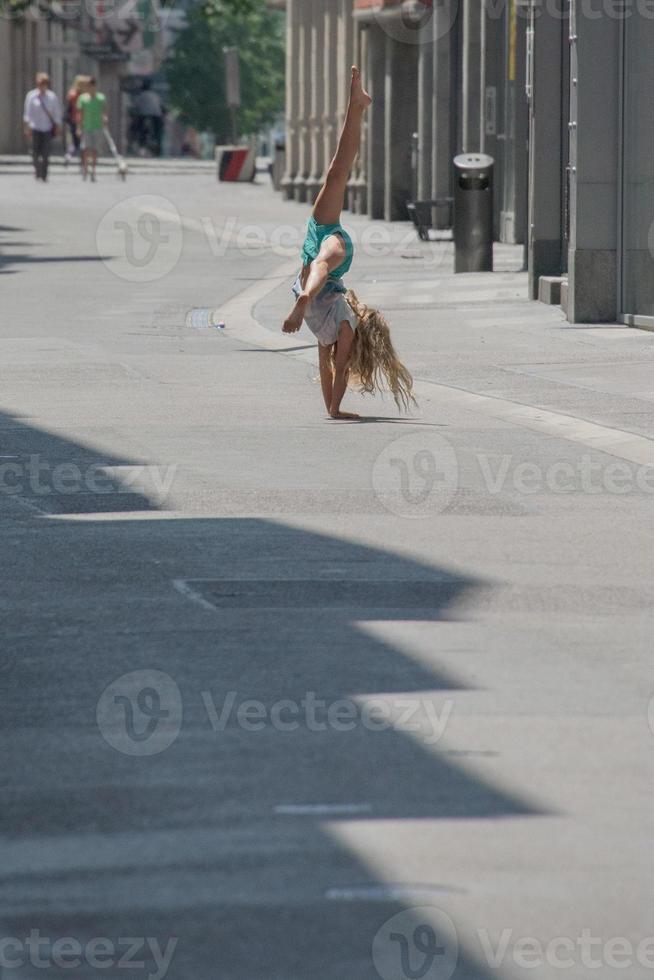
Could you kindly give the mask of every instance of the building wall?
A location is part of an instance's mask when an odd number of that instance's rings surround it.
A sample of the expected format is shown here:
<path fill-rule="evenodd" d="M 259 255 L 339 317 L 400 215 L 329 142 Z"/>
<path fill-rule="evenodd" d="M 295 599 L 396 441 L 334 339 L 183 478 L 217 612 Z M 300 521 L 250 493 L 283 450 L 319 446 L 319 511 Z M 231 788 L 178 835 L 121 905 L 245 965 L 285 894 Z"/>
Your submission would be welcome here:
<path fill-rule="evenodd" d="M 23 134 L 22 118 L 25 95 L 34 85 L 36 71 L 46 71 L 50 75 L 52 87 L 62 102 L 76 74 L 81 73 L 95 76 L 100 90 L 107 96 L 107 107 L 110 127 L 119 146 L 125 146 L 127 118 L 127 99 L 121 89 L 121 79 L 129 70 L 129 61 L 104 60 L 85 53 L 83 44 L 84 32 L 80 32 L 79 25 L 66 24 L 41 15 L 36 19 L 29 17 L 22 19 L 0 18 L 0 149 L 0 153 L 26 153 L 29 148 Z M 90 29 L 86 23 L 87 35 Z"/>
<path fill-rule="evenodd" d="M 496 231 L 503 240 L 521 242 L 526 236 L 527 167 L 526 158 L 527 107 L 524 92 L 524 24 L 512 33 L 509 13 L 520 0 L 494 4 L 488 16 L 479 0 L 324 0 L 287 0 L 287 158 L 283 189 L 287 197 L 302 201 L 314 200 L 322 182 L 345 112 L 350 64 L 360 63 L 374 101 L 366 118 L 362 150 L 350 182 L 345 206 L 377 219 L 407 220 L 406 202 L 413 199 L 442 200 L 452 196 L 453 158 L 458 152 L 484 150 L 498 155 L 496 194 Z M 446 227 L 450 217 L 446 205 L 433 212 L 437 227 Z"/>
<path fill-rule="evenodd" d="M 38 38 L 38 24 L 32 21 L 20 21 L 0 18 L 0 79 L 3 96 L 0 100 L 0 153 L 18 153 L 26 151 L 27 145 L 23 135 L 23 106 L 26 93 L 34 84 L 34 79 L 37 68 Z"/>

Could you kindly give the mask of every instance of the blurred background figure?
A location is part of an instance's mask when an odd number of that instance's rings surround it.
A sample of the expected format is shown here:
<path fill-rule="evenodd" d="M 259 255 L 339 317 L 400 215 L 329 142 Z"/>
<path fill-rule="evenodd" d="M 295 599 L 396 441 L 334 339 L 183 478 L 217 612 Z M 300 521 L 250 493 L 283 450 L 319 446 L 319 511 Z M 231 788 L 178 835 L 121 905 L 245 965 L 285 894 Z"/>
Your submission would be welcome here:
<path fill-rule="evenodd" d="M 65 162 L 67 166 L 75 157 L 80 157 L 81 141 L 78 131 L 77 112 L 77 103 L 79 96 L 87 90 L 88 82 L 88 76 L 82 75 L 77 75 L 74 80 L 72 85 L 66 96 L 65 113 L 64 119 L 66 127 L 70 136 L 70 142 L 66 148 Z"/>
<path fill-rule="evenodd" d="M 97 91 L 95 78 L 89 77 L 86 91 L 79 95 L 77 102 L 78 133 L 81 138 L 82 160 L 82 176 L 85 181 L 89 173 L 89 163 L 91 166 L 90 174 L 91 180 L 95 183 L 97 159 L 105 140 L 103 130 L 109 121 L 106 112 L 106 98 L 104 94 Z"/>
<path fill-rule="evenodd" d="M 134 98 L 134 128 L 137 141 L 141 151 L 148 151 L 152 156 L 159 157 L 161 152 L 162 137 L 165 111 L 159 94 L 152 89 L 150 79 L 144 79 L 141 91 Z"/>
<path fill-rule="evenodd" d="M 25 100 L 23 118 L 25 135 L 31 139 L 35 179 L 47 182 L 49 158 L 52 139 L 57 136 L 62 120 L 61 106 L 58 97 L 50 88 L 50 79 L 47 73 L 39 72 L 36 76 L 36 87 L 28 92 Z"/>

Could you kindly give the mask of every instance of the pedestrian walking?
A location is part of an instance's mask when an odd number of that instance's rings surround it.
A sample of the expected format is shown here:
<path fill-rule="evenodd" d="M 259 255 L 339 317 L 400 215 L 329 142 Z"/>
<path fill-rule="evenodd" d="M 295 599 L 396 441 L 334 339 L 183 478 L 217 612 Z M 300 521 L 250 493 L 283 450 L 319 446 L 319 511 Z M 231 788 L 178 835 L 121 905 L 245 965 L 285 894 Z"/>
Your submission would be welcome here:
<path fill-rule="evenodd" d="M 318 341 L 321 385 L 327 412 L 334 419 L 359 419 L 358 415 L 341 411 L 340 407 L 349 383 L 368 394 L 381 390 L 385 382 L 392 393 L 398 408 L 406 410 L 414 400 L 412 393 L 413 379 L 394 351 L 387 322 L 381 312 L 362 303 L 352 290 L 346 290 L 342 277 L 348 272 L 352 264 L 354 249 L 352 241 L 340 222 L 349 175 L 359 151 L 363 114 L 373 101 L 363 87 L 359 69 L 353 66 L 349 105 L 335 156 L 330 165 L 325 183 L 315 202 L 302 253 L 303 267 L 293 287 L 296 304 L 282 326 L 285 333 L 293 333 L 299 330 L 304 320 Z"/>
<path fill-rule="evenodd" d="M 52 139 L 57 136 L 62 122 L 62 112 L 58 97 L 50 88 L 50 79 L 47 73 L 39 72 L 36 76 L 36 87 L 28 92 L 25 100 L 23 118 L 25 135 L 31 139 L 35 179 L 46 182 L 48 178 L 49 157 Z"/>
<path fill-rule="evenodd" d="M 77 104 L 79 96 L 85 92 L 88 84 L 88 77 L 84 75 L 76 75 L 72 85 L 66 96 L 65 114 L 64 119 L 70 135 L 70 142 L 67 148 L 65 159 L 66 164 L 70 163 L 75 157 L 80 156 L 81 150 L 81 139 L 78 131 Z"/>
<path fill-rule="evenodd" d="M 108 121 L 106 110 L 106 98 L 104 94 L 98 91 L 95 78 L 89 77 L 86 91 L 79 95 L 77 102 L 77 110 L 78 132 L 81 138 L 82 160 L 82 176 L 85 181 L 89 175 L 89 164 L 91 181 L 96 182 L 96 169 L 98 156 L 104 142 L 104 134 L 103 130 Z"/>
<path fill-rule="evenodd" d="M 141 148 L 148 147 L 153 156 L 157 157 L 161 156 L 161 148 L 164 120 L 164 111 L 160 96 L 156 91 L 152 90 L 150 80 L 146 78 L 142 84 L 142 88 L 134 100 L 134 105 L 138 123 L 139 144 Z"/>

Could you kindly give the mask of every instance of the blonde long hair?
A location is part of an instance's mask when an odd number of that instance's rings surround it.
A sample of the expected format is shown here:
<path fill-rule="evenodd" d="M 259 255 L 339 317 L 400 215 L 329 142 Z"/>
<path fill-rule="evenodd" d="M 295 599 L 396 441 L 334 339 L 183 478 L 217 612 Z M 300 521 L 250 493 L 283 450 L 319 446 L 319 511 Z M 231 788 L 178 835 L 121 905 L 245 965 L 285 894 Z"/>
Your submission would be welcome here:
<path fill-rule="evenodd" d="M 400 411 L 408 411 L 412 404 L 417 404 L 413 394 L 413 377 L 399 359 L 392 343 L 388 324 L 381 312 L 362 303 L 352 290 L 348 290 L 345 298 L 357 317 L 358 321 L 348 366 L 350 374 L 349 384 L 363 393 L 369 394 L 389 388 Z"/>

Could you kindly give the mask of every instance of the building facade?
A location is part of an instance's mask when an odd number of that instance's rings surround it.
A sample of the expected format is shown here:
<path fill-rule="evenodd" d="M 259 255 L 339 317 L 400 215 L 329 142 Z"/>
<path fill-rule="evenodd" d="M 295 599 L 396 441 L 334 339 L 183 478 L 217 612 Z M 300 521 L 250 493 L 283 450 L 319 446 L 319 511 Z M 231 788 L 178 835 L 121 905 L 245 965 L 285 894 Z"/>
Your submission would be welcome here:
<path fill-rule="evenodd" d="M 151 76 L 158 68 L 162 60 L 163 43 L 158 4 L 153 0 L 140 0 L 129 6 L 130 16 L 123 17 L 113 13 L 114 5 L 107 4 L 106 11 L 97 3 L 61 5 L 59 14 L 35 6 L 22 16 L 6 14 L 0 21 L 0 153 L 23 153 L 27 150 L 22 121 L 25 94 L 33 87 L 36 71 L 46 71 L 50 77 L 53 90 L 63 100 L 76 74 L 93 75 L 106 96 L 109 124 L 119 146 L 125 145 L 128 97 L 124 89 L 124 80 Z"/>
<path fill-rule="evenodd" d="M 571 322 L 623 322 L 654 328 L 654 75 L 654 0 L 288 0 L 287 155 L 284 194 L 297 200 L 312 200 L 324 175 L 344 113 L 349 64 L 359 61 L 375 101 L 366 121 L 362 151 L 350 184 L 346 206 L 377 219 L 407 220 L 406 201 L 451 198 L 453 186 L 452 159 L 457 153 L 483 151 L 495 157 L 495 239 L 525 244 L 531 297 L 537 299 L 551 279 L 562 283 L 562 304 Z M 450 218 L 445 207 L 434 212 L 443 226 Z"/>
<path fill-rule="evenodd" d="M 287 0 L 287 163 L 283 188 L 287 197 L 302 201 L 314 199 L 332 153 L 345 110 L 350 64 L 361 64 L 374 101 L 366 120 L 362 151 L 350 184 L 347 205 L 356 211 L 387 220 L 405 220 L 407 201 L 451 198 L 453 177 L 452 158 L 459 152 L 487 152 L 495 157 L 496 235 L 501 241 L 525 242 L 527 231 L 527 185 L 526 18 L 518 16 L 519 0 L 348 0 Z M 438 222 L 445 225 L 449 218 L 447 207 L 436 211 Z"/>
<path fill-rule="evenodd" d="M 542 274 L 567 277 L 567 315 L 572 322 L 624 322 L 637 326 L 654 328 L 654 109 L 651 95 L 654 84 L 654 2 L 637 0 L 615 3 L 605 0 L 551 0 L 545 7 L 531 2 L 529 31 L 532 38 L 530 128 L 530 292 L 535 297 Z"/>
<path fill-rule="evenodd" d="M 36 71 L 47 71 L 51 78 L 53 88 L 61 98 L 79 69 L 80 54 L 77 31 L 67 23 L 40 16 L 27 16 L 23 18 L 6 16 L 0 19 L 0 90 L 3 94 L 0 103 L 0 153 L 22 153 L 26 151 L 26 143 L 23 134 L 23 109 L 26 92 L 34 87 Z"/>

